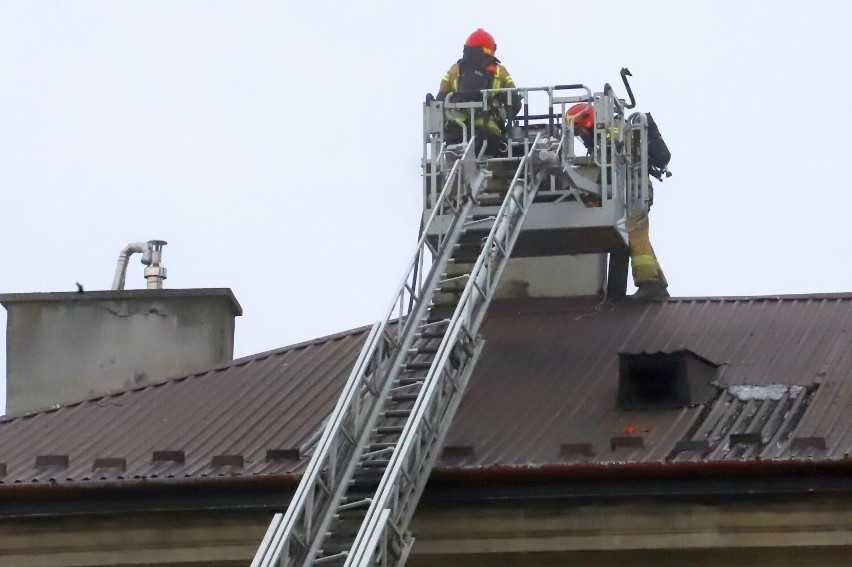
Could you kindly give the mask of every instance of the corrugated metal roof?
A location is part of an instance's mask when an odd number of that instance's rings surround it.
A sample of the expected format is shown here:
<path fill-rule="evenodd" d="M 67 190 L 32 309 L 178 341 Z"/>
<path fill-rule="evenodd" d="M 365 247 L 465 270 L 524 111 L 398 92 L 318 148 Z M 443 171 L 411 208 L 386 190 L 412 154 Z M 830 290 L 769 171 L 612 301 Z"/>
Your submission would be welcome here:
<path fill-rule="evenodd" d="M 852 448 L 852 294 L 779 297 L 678 299 L 654 304 L 599 304 L 593 299 L 508 301 L 495 303 L 482 331 L 487 342 L 445 445 L 447 452 L 438 467 L 527 466 L 737 460 L 844 459 Z M 300 455 L 332 407 L 365 338 L 366 329 L 355 330 L 235 361 L 205 372 L 29 415 L 0 419 L 0 484 L 101 481 L 297 474 L 306 462 Z M 648 411 L 624 411 L 617 408 L 618 353 L 672 353 L 687 349 L 718 365 L 718 393 L 711 403 L 686 408 Z M 741 385 L 760 387 L 752 390 L 736 389 Z"/>
<path fill-rule="evenodd" d="M 318 424 L 332 408 L 342 384 L 361 347 L 366 329 L 360 329 L 249 357 L 205 372 L 21 417 L 4 419 L 0 425 L 0 462 L 6 463 L 6 474 L 1 483 L 76 480 L 102 480 L 220 476 L 235 474 L 287 474 L 297 469 L 301 462 L 294 454 L 316 433 Z M 67 455 L 68 467 L 36 467 L 36 460 L 43 455 Z M 95 459 L 124 459 L 124 466 L 94 469 Z M 154 452 L 183 451 L 183 462 L 167 459 L 154 460 Z M 221 456 L 242 456 L 243 467 L 219 466 Z"/>

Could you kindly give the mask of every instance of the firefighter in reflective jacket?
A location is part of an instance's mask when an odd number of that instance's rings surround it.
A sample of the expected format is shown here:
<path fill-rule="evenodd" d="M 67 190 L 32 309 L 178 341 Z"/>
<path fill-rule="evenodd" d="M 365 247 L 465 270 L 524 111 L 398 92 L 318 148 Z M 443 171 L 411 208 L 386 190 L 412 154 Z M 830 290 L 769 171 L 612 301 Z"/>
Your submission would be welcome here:
<path fill-rule="evenodd" d="M 440 83 L 437 99 L 442 101 L 451 93 L 461 93 L 450 98 L 450 102 L 462 102 L 472 100 L 463 96 L 485 89 L 515 88 L 515 84 L 507 70 L 494 55 L 496 48 L 495 39 L 487 32 L 480 28 L 469 35 L 464 45 L 463 58 L 453 64 Z M 474 130 L 479 139 L 485 139 L 487 143 L 486 153 L 493 156 L 500 154 L 505 146 L 504 136 L 507 122 L 516 116 L 521 106 L 521 98 L 516 92 L 507 97 L 505 93 L 500 93 L 490 98 L 488 111 L 474 114 Z M 448 125 L 445 137 L 447 143 L 458 143 L 462 141 L 461 127 L 455 120 L 466 124 L 469 120 L 469 112 L 447 110 Z M 481 95 L 473 100 L 482 100 Z"/>
<path fill-rule="evenodd" d="M 644 213 L 637 217 L 627 219 L 628 240 L 633 279 L 637 290 L 631 298 L 643 301 L 652 301 L 670 297 L 667 290 L 668 284 L 649 239 L 649 222 L 648 215 Z M 579 137 L 590 153 L 594 143 L 594 109 L 589 103 L 580 103 L 570 107 L 566 113 L 566 120 L 573 121 L 575 135 Z M 653 186 L 649 183 L 649 210 L 653 200 Z"/>

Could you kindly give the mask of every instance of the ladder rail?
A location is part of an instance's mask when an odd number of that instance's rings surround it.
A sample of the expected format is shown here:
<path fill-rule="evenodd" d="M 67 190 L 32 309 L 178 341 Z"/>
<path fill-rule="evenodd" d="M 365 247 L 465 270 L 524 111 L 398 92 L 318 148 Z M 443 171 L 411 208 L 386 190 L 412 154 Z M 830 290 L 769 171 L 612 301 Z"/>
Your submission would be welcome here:
<path fill-rule="evenodd" d="M 413 495 L 407 507 L 398 493 L 390 495 L 394 501 L 389 503 L 385 501 L 386 507 L 376 509 L 374 516 L 369 516 L 362 527 L 363 535 L 359 533 L 349 560 L 345 563 L 346 567 L 368 567 L 379 552 L 383 553 L 383 557 L 387 557 L 392 546 L 402 550 L 409 550 L 413 544 L 413 538 L 406 539 L 405 530 L 415 509 L 426 480 L 437 459 L 437 450 L 442 446 L 449 427 L 440 427 L 440 423 L 431 427 L 435 439 L 432 443 L 433 451 L 428 455 L 424 455 L 425 462 L 421 463 L 420 470 L 410 474 L 406 477 L 415 480 L 415 485 L 410 489 Z M 461 401 L 462 395 L 483 346 L 484 341 L 478 340 L 475 344 L 473 353 L 465 362 L 463 371 L 453 385 L 457 393 L 448 401 L 442 398 L 440 388 L 440 379 L 433 380 L 422 398 L 426 401 L 418 405 L 418 421 L 422 421 L 430 410 L 441 409 L 443 400 L 447 402 L 443 405 L 444 413 L 434 416 L 435 421 L 441 421 L 453 416 Z M 405 464 L 405 457 L 417 454 L 409 450 L 404 456 L 391 463 L 388 470 L 398 469 L 394 474 L 401 473 Z M 458 342 L 460 332 L 466 329 L 462 326 L 457 324 L 453 331 L 454 345 Z M 404 517 L 395 521 L 390 512 L 398 508 L 404 513 Z M 384 552 L 375 546 L 378 542 L 385 542 Z M 408 446 L 412 446 L 417 438 L 409 436 Z M 391 561 L 388 565 L 403 565 L 398 561 Z M 452 348 L 445 351 L 447 359 Z M 418 468 L 413 462 L 411 468 Z M 422 448 L 414 446 L 415 451 Z M 380 519 L 373 519 L 376 514 Z"/>
<path fill-rule="evenodd" d="M 366 345 L 370 347 L 362 349 L 333 412 L 326 426 L 303 478 L 310 478 L 320 473 L 317 469 L 325 464 L 323 456 L 331 452 L 330 441 L 334 432 L 342 426 L 340 422 L 344 413 L 343 409 L 352 403 L 352 399 L 357 393 L 366 361 L 372 358 L 379 344 L 376 340 L 380 331 L 380 323 L 375 323 L 368 334 Z M 252 565 L 270 565 L 275 561 L 285 543 L 283 535 L 293 530 L 298 519 L 298 512 L 304 509 L 310 499 L 309 490 L 313 485 L 300 483 L 288 507 L 286 514 L 276 513 L 266 532 Z M 285 561 L 289 558 L 285 556 Z"/>
<path fill-rule="evenodd" d="M 526 215 L 545 173 L 533 171 L 533 162 L 529 151 L 522 159 L 463 292 L 414 407 L 403 431 L 398 448 L 393 454 L 345 565 L 349 567 L 366 567 L 379 552 L 384 563 L 390 551 L 390 542 L 380 552 L 375 544 L 397 537 L 396 546 L 400 550 L 410 548 L 410 542 L 401 541 L 436 459 L 438 451 L 448 430 L 481 347 L 481 341 L 476 336 Z M 450 400 L 442 400 L 442 379 L 453 380 L 448 371 L 451 353 L 461 354 L 472 343 L 476 343 L 465 363 L 460 362 L 460 380 L 451 385 Z M 415 444 L 423 439 L 425 419 L 428 412 L 439 420 L 437 426 L 431 428 L 432 438 L 425 448 Z M 400 494 L 405 488 L 409 490 L 408 498 Z M 531 146 L 538 147 L 540 133 Z M 377 517 L 385 517 L 385 522 L 378 521 Z M 403 487 L 405 481 L 414 486 Z M 387 532 L 380 538 L 379 532 Z"/>
<path fill-rule="evenodd" d="M 357 442 L 352 450 L 340 458 L 345 467 L 336 484 L 336 490 L 319 520 L 315 535 L 302 563 L 306 567 L 314 564 L 315 558 L 326 538 L 328 528 L 334 516 L 329 513 L 345 494 L 348 484 L 357 466 L 359 458 L 370 439 L 384 405 L 386 399 L 399 373 L 417 334 L 417 326 L 425 316 L 439 278 L 451 254 L 453 247 L 464 227 L 463 221 L 472 205 L 468 199 L 459 210 L 441 245 L 440 254 L 435 259 L 427 277 L 422 283 L 412 311 L 405 316 L 406 322 L 402 325 L 402 312 L 396 326 L 399 332 L 384 368 L 374 372 L 374 376 L 382 380 L 371 390 L 370 406 L 363 413 L 363 419 L 359 426 L 355 435 Z M 398 304 L 401 311 L 407 297 L 403 290 L 398 296 Z M 383 326 L 390 325 L 394 309 L 393 305 Z M 413 260 L 410 269 L 412 270 L 417 260 Z M 330 460 L 329 465 L 333 466 L 335 462 Z"/>
<path fill-rule="evenodd" d="M 441 269 L 440 262 L 434 262 L 429 277 L 424 279 L 420 268 L 428 240 L 428 230 L 423 230 L 417 248 L 384 320 L 373 326 L 329 420 L 294 496 L 285 513 L 274 516 L 253 560 L 252 567 L 271 567 L 282 561 L 289 565 L 292 559 L 291 547 L 308 562 L 318 546 L 330 516 L 328 512 L 340 495 L 362 449 L 393 375 L 397 370 L 407 346 L 413 339 L 417 319 L 424 315 L 435 286 L 436 271 Z M 455 162 L 426 227 L 433 225 L 438 216 L 448 210 L 470 209 L 470 203 L 463 204 L 463 197 L 471 181 L 468 177 L 473 156 L 474 140 L 471 140 L 461 158 Z M 464 229 L 458 213 L 455 220 L 439 237 L 438 250 L 448 257 L 451 247 L 445 246 Z M 415 306 L 406 313 L 406 307 L 410 302 Z M 388 330 L 393 325 L 395 329 L 395 338 Z M 396 313 L 396 326 L 392 322 Z"/>
<path fill-rule="evenodd" d="M 625 138 L 625 154 L 630 161 L 627 175 L 626 192 L 627 218 L 634 218 L 647 214 L 650 197 L 650 185 L 648 143 L 648 123 L 646 114 L 637 112 L 631 115 L 627 121 L 627 130 Z M 638 144 L 634 136 L 638 133 Z"/>

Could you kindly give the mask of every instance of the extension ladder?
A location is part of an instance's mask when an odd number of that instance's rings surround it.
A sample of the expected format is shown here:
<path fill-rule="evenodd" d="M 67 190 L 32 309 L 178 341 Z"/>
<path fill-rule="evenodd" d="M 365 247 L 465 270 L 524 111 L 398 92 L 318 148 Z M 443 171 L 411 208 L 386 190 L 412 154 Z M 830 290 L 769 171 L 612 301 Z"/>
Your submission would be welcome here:
<path fill-rule="evenodd" d="M 487 161 L 474 157 L 475 137 L 456 147 L 461 155 L 454 161 L 409 268 L 384 321 L 373 326 L 286 514 L 276 514 L 252 563 L 253 567 L 287 565 L 403 565 L 413 543 L 408 526 L 481 349 L 478 331 L 530 204 L 545 174 L 530 153 L 517 160 L 517 167 L 498 214 L 478 219 L 473 213 L 475 201 L 490 177 Z M 427 237 L 429 225 L 438 217 L 449 215 L 454 219 L 437 239 Z M 486 238 L 472 229 L 485 222 L 492 226 Z M 423 276 L 424 258 L 428 250 L 433 258 L 428 274 Z"/>
<path fill-rule="evenodd" d="M 514 123 L 523 135 L 510 138 L 506 157 L 485 159 L 473 135 L 449 147 L 443 139 L 447 109 L 471 113 L 467 125 L 495 91 L 483 91 L 483 103 L 457 103 L 427 100 L 424 113 L 424 225 L 414 255 L 384 319 L 372 327 L 287 510 L 274 516 L 251 565 L 255 567 L 309 566 L 320 565 L 356 567 L 404 565 L 414 541 L 408 527 L 483 345 L 478 331 L 522 228 L 541 188 L 540 207 L 565 207 L 568 231 L 608 226 L 620 236 L 626 216 L 647 211 L 647 146 L 645 116 L 624 117 L 622 103 L 607 91 L 593 95 L 583 84 L 518 90 L 527 95 L 537 90 L 548 94 L 547 128 L 527 128 L 538 117 L 526 113 Z M 575 155 L 573 126 L 562 122 L 566 104 L 584 100 L 596 108 L 595 149 L 586 167 Z M 554 90 L 583 88 L 587 94 L 576 97 L 554 97 Z M 597 173 L 589 178 L 583 167 Z"/>

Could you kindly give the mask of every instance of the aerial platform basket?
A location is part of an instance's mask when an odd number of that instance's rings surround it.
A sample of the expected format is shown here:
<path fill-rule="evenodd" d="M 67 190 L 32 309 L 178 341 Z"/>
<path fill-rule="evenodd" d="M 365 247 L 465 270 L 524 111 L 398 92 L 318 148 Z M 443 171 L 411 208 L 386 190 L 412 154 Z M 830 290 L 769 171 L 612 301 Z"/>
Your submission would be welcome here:
<path fill-rule="evenodd" d="M 527 214 L 513 251 L 513 258 L 594 254 L 609 254 L 609 268 L 604 274 L 608 291 L 615 295 L 623 294 L 626 287 L 627 261 L 627 218 L 647 214 L 650 191 L 648 169 L 646 117 L 638 112 L 626 117 L 625 110 L 632 107 L 616 97 L 608 84 L 602 92 L 593 93 L 586 85 L 574 84 L 548 87 L 486 90 L 476 102 L 454 102 L 452 93 L 443 101 L 431 99 L 424 104 L 423 169 L 424 219 L 431 215 L 449 170 L 458 157 L 457 145 L 447 142 L 447 126 L 452 123 L 459 125 L 466 141 L 477 118 L 492 112 L 495 101 L 518 93 L 524 100 L 522 111 L 507 125 L 503 148 L 480 148 L 477 159 L 490 176 L 487 185 L 474 201 L 473 212 L 476 222 L 468 228 L 465 239 L 474 239 L 487 234 L 495 213 L 510 187 L 521 159 L 529 155 L 535 164 L 545 166 L 548 176 L 541 185 Z M 588 150 L 576 142 L 574 121 L 565 117 L 569 107 L 583 102 L 594 108 L 595 118 L 592 149 Z M 438 220 L 432 226 L 441 231 L 453 218 L 453 211 L 438 211 Z"/>

